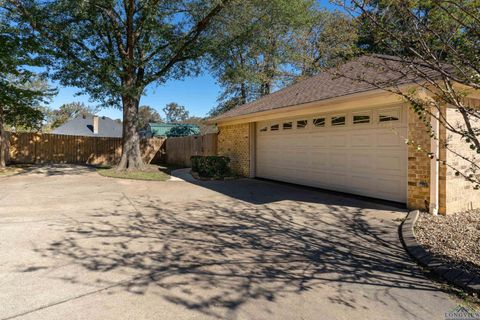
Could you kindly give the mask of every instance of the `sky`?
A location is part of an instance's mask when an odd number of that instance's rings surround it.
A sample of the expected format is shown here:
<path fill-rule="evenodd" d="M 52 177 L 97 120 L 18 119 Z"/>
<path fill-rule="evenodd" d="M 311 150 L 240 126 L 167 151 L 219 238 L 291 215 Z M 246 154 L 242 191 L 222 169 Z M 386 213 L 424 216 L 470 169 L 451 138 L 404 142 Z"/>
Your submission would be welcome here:
<path fill-rule="evenodd" d="M 164 117 L 162 110 L 169 102 L 175 102 L 186 107 L 191 116 L 195 116 L 204 117 L 212 107 L 216 106 L 216 102 L 221 90 L 212 76 L 206 72 L 198 77 L 188 77 L 181 81 L 170 81 L 160 86 L 149 86 L 145 95 L 141 98 L 140 105 L 148 105 L 155 109 Z M 63 104 L 77 101 L 82 102 L 88 105 L 96 105 L 96 103 L 89 101 L 89 96 L 76 96 L 79 90 L 73 87 L 64 87 L 54 84 L 58 90 L 58 95 L 54 97 L 52 101 L 49 105 L 51 109 L 57 109 Z M 122 111 L 114 108 L 104 108 L 99 111 L 98 115 L 105 116 L 115 119 L 122 119 Z"/>
<path fill-rule="evenodd" d="M 145 94 L 141 99 L 140 105 L 148 105 L 155 109 L 164 117 L 162 110 L 165 105 L 171 102 L 175 102 L 186 107 L 192 116 L 196 116 L 203 117 L 207 115 L 208 111 L 217 105 L 217 100 L 221 92 L 221 89 L 214 79 L 207 71 L 196 77 L 188 77 L 183 80 L 172 80 L 160 86 L 149 86 Z M 63 87 L 56 83 L 52 84 L 57 88 L 58 93 L 49 104 L 50 109 L 57 109 L 63 104 L 73 102 L 83 102 L 88 105 L 96 105 L 96 103 L 89 101 L 89 96 L 76 96 L 79 90 L 73 87 Z M 115 119 L 122 119 L 122 114 L 121 110 L 112 108 L 104 108 L 99 111 L 99 116 L 106 116 Z M 318 0 L 320 6 L 327 9 L 332 10 L 338 9 L 338 7 L 332 4 L 327 0 Z"/>

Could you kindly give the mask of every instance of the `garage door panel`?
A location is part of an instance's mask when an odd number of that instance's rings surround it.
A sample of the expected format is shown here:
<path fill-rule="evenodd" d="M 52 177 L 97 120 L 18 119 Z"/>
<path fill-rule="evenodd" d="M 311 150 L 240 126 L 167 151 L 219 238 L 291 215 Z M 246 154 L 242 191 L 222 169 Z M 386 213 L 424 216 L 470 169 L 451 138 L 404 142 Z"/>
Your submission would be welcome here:
<path fill-rule="evenodd" d="M 376 159 L 377 169 L 386 171 L 403 172 L 405 171 L 404 164 L 405 166 L 404 156 L 406 156 L 402 153 L 398 153 L 398 151 L 396 154 L 388 155 L 379 154 Z"/>
<path fill-rule="evenodd" d="M 320 128 L 283 131 L 257 135 L 256 152 L 257 165 L 256 170 L 257 176 L 277 180 L 356 194 L 401 202 L 406 202 L 406 187 L 407 149 L 403 138 L 406 134 L 406 127 L 392 129 L 379 126 L 369 125 L 364 127 Z"/>
<path fill-rule="evenodd" d="M 332 147 L 339 147 L 343 148 L 348 146 L 348 136 L 345 132 L 345 134 L 331 134 L 328 140 L 329 142 L 329 146 Z M 326 132 L 325 135 L 326 137 L 324 138 L 328 138 L 328 132 Z"/>
<path fill-rule="evenodd" d="M 406 184 L 402 183 L 398 184 L 398 177 L 394 179 L 377 179 L 377 184 L 382 187 L 380 188 L 379 188 L 378 192 L 381 198 L 389 200 L 398 201 L 398 193 L 403 192 L 404 192 L 405 188 L 406 188 Z"/>
<path fill-rule="evenodd" d="M 397 129 L 393 132 L 389 130 L 382 130 L 382 132 L 379 132 L 379 135 L 377 135 L 377 142 L 378 146 L 392 146 L 396 147 L 400 144 L 404 144 L 405 139 L 406 135 L 402 135 Z"/>
<path fill-rule="evenodd" d="M 343 172 L 338 171 L 336 172 L 330 172 L 328 175 L 330 178 L 329 184 L 334 187 L 337 188 L 345 188 L 346 186 L 350 186 L 350 184 L 348 184 L 349 179 L 349 175 Z"/>
<path fill-rule="evenodd" d="M 309 174 L 308 176 L 302 177 L 310 181 L 320 182 L 324 184 L 328 184 L 330 180 L 330 171 L 317 168 L 318 169 L 312 170 L 308 170 Z"/>
<path fill-rule="evenodd" d="M 370 190 L 374 179 L 368 175 L 351 175 L 350 179 L 351 185 L 352 188 L 358 191 L 360 191 L 366 189 Z"/>
<path fill-rule="evenodd" d="M 282 148 L 281 149 L 281 153 L 295 153 L 299 156 L 303 156 L 301 155 L 309 150 L 304 149 L 306 148 L 305 147 L 296 145 L 298 146 L 286 146 Z"/>
<path fill-rule="evenodd" d="M 325 150 L 319 150 L 311 151 L 310 154 L 306 155 L 301 155 L 307 157 L 308 157 L 310 161 L 310 169 L 314 170 L 315 169 L 322 169 L 326 170 L 330 168 L 330 156 L 327 149 L 323 149 Z"/>
<path fill-rule="evenodd" d="M 307 144 L 313 148 L 323 148 L 327 147 L 329 143 L 328 138 L 328 136 L 324 134 L 315 134 L 308 138 L 309 144 Z"/>
<path fill-rule="evenodd" d="M 306 159 L 296 159 L 292 157 L 282 162 L 281 163 L 280 167 L 284 170 L 288 171 L 294 169 L 298 170 L 300 168 L 298 167 L 303 167 L 307 165 L 308 164 L 308 160 Z"/>
<path fill-rule="evenodd" d="M 370 146 L 371 144 L 372 139 L 371 137 L 371 133 L 358 133 L 351 136 L 351 141 L 350 146 L 353 147 L 361 147 Z"/>
<path fill-rule="evenodd" d="M 373 161 L 374 155 L 370 154 L 368 150 L 363 149 L 365 150 L 352 150 L 350 154 L 349 155 L 349 163 L 355 166 L 356 167 L 356 171 L 361 172 L 371 172 L 372 169 L 374 169 L 374 164 L 375 162 Z"/>
<path fill-rule="evenodd" d="M 284 135 L 282 140 L 278 139 L 277 145 L 278 144 L 279 144 L 287 146 L 291 145 L 294 146 L 296 142 L 299 138 L 299 136 L 295 135 Z"/>
<path fill-rule="evenodd" d="M 343 171 L 344 171 L 345 168 L 349 167 L 349 155 L 347 151 L 332 151 L 330 155 L 330 166 L 334 169 L 339 169 Z"/>

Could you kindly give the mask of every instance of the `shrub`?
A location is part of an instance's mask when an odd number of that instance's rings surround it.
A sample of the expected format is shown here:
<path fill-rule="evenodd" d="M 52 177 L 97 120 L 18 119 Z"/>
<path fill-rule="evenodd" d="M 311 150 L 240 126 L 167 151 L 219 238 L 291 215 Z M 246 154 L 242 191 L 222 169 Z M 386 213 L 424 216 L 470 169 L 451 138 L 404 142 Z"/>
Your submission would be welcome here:
<path fill-rule="evenodd" d="M 232 175 L 231 174 L 230 165 L 229 167 L 230 160 L 228 157 L 220 156 L 191 156 L 192 167 L 192 171 L 197 172 L 201 177 L 214 178 L 220 178 Z"/>
<path fill-rule="evenodd" d="M 169 130 L 166 134 L 167 138 L 174 137 L 181 137 L 193 135 L 198 134 L 197 127 L 189 124 L 177 124 L 177 125 Z"/>

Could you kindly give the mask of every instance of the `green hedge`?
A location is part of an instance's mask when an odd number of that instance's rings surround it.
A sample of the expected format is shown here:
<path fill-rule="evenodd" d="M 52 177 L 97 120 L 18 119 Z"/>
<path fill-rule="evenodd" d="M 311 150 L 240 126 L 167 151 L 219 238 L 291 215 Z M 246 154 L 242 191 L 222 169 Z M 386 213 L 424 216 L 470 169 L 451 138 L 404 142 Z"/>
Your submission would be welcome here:
<path fill-rule="evenodd" d="M 224 177 L 231 176 L 231 170 L 229 165 L 230 161 L 229 157 L 219 156 L 191 156 L 192 167 L 192 171 L 197 172 L 201 177 L 212 178 L 220 178 Z"/>

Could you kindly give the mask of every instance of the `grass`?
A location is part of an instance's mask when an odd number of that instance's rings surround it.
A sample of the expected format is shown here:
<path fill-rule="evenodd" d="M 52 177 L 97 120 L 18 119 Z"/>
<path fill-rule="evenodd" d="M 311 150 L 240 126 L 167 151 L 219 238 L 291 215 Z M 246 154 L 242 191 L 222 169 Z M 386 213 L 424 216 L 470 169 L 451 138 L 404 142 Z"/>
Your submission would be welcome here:
<path fill-rule="evenodd" d="M 8 166 L 4 168 L 0 168 L 0 177 L 4 177 L 19 174 L 24 172 L 31 166 L 27 165 L 8 165 Z"/>
<path fill-rule="evenodd" d="M 123 171 L 117 172 L 114 167 L 103 167 L 97 168 L 97 172 L 101 175 L 105 177 L 124 179 L 140 180 L 153 181 L 165 181 L 170 179 L 169 168 L 161 166 L 155 165 L 147 165 L 145 169 L 141 171 Z"/>

